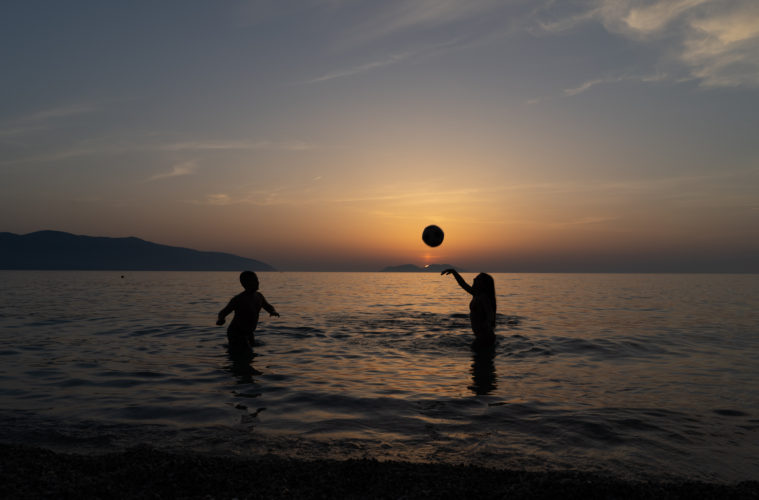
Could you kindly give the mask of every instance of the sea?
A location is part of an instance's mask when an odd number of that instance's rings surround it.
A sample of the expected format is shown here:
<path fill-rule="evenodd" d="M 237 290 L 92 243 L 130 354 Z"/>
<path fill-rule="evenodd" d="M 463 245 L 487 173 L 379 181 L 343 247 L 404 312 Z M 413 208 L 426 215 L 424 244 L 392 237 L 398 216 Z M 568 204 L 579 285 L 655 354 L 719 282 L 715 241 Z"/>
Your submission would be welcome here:
<path fill-rule="evenodd" d="M 249 457 L 272 455 L 309 460 L 361 458 L 474 465 L 525 470 L 578 470 L 632 479 L 657 477 L 729 482 L 759 479 L 759 275 L 678 274 L 493 274 L 497 292 L 497 344 L 493 350 L 473 350 L 468 313 L 469 296 L 451 277 L 432 273 L 340 273 L 260 272 L 261 291 L 282 316 L 276 318 L 262 311 L 251 364 L 232 361 L 227 351 L 225 326 L 215 326 L 217 313 L 240 288 L 237 272 L 1 271 L 0 276 L 0 442 L 34 445 L 58 451 L 95 454 L 148 445 L 166 451 Z"/>

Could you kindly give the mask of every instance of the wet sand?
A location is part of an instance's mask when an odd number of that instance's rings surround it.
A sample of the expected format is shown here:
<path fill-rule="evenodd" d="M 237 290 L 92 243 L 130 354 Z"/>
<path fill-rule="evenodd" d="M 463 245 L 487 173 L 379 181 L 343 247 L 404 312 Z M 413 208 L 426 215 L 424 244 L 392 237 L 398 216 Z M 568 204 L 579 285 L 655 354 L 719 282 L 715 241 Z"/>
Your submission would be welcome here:
<path fill-rule="evenodd" d="M 637 499 L 642 498 L 759 499 L 759 482 L 754 481 L 728 485 L 686 481 L 630 481 L 588 473 L 568 472 L 529 472 L 437 464 L 419 464 L 365 460 L 330 461 L 326 460 L 312 461 L 286 459 L 270 456 L 247 458 L 168 453 L 145 447 L 104 455 L 63 454 L 40 448 L 12 445 L 0 445 L 0 498 L 275 498 L 494 498 Z"/>

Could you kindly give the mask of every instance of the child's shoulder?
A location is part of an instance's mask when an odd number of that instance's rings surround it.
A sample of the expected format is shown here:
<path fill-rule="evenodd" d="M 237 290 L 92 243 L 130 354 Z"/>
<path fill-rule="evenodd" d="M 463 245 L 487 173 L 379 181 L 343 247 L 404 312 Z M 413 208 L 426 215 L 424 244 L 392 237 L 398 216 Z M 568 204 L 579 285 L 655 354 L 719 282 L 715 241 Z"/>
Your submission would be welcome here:
<path fill-rule="evenodd" d="M 255 292 L 252 293 L 246 290 L 243 291 L 234 296 L 232 300 L 243 300 L 247 298 L 255 297 Z"/>

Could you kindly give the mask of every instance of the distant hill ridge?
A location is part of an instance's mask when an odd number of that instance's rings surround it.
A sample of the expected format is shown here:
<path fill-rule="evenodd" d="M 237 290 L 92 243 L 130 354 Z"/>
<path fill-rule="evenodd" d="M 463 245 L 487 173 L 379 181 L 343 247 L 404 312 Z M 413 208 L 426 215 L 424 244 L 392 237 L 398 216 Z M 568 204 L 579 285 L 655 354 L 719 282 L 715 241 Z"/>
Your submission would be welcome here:
<path fill-rule="evenodd" d="M 35 270 L 105 270 L 230 271 L 248 270 L 259 271 L 274 271 L 273 267 L 263 262 L 227 253 L 202 251 L 153 243 L 134 237 L 113 238 L 76 235 L 64 232 L 45 230 L 22 235 L 0 231 L 0 269 Z"/>

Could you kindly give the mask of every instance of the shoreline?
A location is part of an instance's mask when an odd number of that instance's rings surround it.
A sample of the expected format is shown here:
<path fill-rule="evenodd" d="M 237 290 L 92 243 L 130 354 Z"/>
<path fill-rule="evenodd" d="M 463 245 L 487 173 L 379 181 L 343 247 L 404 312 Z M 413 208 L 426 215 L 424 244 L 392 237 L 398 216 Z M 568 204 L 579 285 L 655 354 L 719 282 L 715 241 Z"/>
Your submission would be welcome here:
<path fill-rule="evenodd" d="M 0 498 L 257 498 L 552 498 L 599 498 L 632 499 L 644 498 L 759 499 L 759 481 L 747 481 L 731 484 L 709 483 L 684 479 L 668 481 L 633 481 L 598 474 L 570 471 L 535 472 L 493 469 L 477 466 L 361 460 L 311 460 L 291 459 L 268 455 L 252 458 L 184 453 L 170 453 L 143 446 L 99 455 L 63 453 L 26 445 L 0 444 Z"/>

